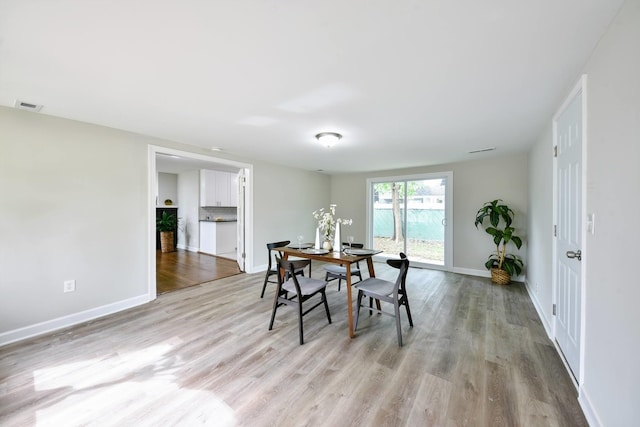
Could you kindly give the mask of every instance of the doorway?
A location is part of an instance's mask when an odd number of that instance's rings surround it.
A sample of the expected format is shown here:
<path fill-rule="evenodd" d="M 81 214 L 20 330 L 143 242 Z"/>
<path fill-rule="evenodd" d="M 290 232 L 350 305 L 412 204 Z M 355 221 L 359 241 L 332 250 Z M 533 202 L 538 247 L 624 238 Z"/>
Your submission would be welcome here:
<path fill-rule="evenodd" d="M 554 192 L 554 262 L 553 266 L 554 288 L 554 332 L 556 343 L 570 371 L 577 383 L 581 383 L 581 370 L 583 353 L 584 319 L 583 296 L 584 292 L 585 250 L 582 244 L 585 240 L 583 222 L 586 209 L 585 176 L 584 159 L 586 123 L 583 119 L 585 104 L 586 76 L 583 76 L 554 118 L 553 122 L 554 140 Z"/>
<path fill-rule="evenodd" d="M 232 173 L 242 175 L 242 182 L 238 184 L 238 195 L 243 195 L 238 200 L 238 213 L 242 218 L 238 217 L 236 235 L 238 248 L 237 253 L 239 258 L 235 260 L 223 260 L 231 264 L 226 266 L 241 271 L 246 271 L 246 267 L 252 265 L 252 224 L 250 219 L 252 215 L 251 195 L 252 191 L 252 165 L 158 146 L 149 146 L 149 198 L 149 228 L 148 288 L 149 300 L 155 299 L 158 293 L 156 273 L 158 265 L 155 236 L 155 215 L 157 199 L 157 179 L 161 168 L 163 172 L 175 173 L 181 170 L 190 172 L 184 172 L 188 179 L 192 179 L 195 187 L 188 204 L 183 210 L 189 218 L 188 228 L 181 232 L 183 239 L 182 246 L 179 241 L 174 268 L 198 268 L 211 263 L 218 257 L 211 256 L 208 263 L 199 256 L 199 239 L 193 239 L 199 232 L 200 209 L 199 204 L 199 170 L 203 169 L 216 170 L 222 170 Z M 194 272 L 190 272 L 182 276 L 202 276 Z M 181 203 L 178 199 L 178 209 Z"/>
<path fill-rule="evenodd" d="M 399 252 L 403 252 L 411 259 L 412 265 L 450 271 L 453 251 L 452 242 L 453 231 L 449 219 L 452 214 L 452 172 L 432 174 L 424 174 L 412 176 L 373 178 L 367 181 L 368 194 L 367 237 L 367 246 L 382 250 L 381 257 L 397 257 Z"/>
<path fill-rule="evenodd" d="M 220 257 L 182 249 L 177 249 L 176 251 L 170 252 L 162 252 L 156 249 L 156 289 L 158 295 L 182 289 L 203 283 L 212 281 L 242 273 L 236 261 Z"/>

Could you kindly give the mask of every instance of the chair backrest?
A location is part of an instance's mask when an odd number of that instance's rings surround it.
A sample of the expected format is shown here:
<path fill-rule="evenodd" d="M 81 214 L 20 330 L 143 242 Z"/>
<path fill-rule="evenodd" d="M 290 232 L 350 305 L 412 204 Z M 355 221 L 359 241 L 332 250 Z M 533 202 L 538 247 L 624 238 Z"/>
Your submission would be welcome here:
<path fill-rule="evenodd" d="M 362 243 L 356 243 L 342 242 L 343 247 L 348 247 L 350 246 L 354 248 L 360 249 L 364 248 L 364 244 Z"/>
<path fill-rule="evenodd" d="M 272 264 L 273 255 L 272 253 L 273 249 L 286 246 L 290 244 L 290 240 L 286 240 L 286 241 L 267 243 L 268 253 L 268 270 L 271 270 Z"/>
<path fill-rule="evenodd" d="M 304 268 L 310 264 L 311 260 L 307 259 L 291 260 L 285 260 L 281 259 L 277 254 L 275 257 L 278 267 L 285 270 L 285 278 L 287 279 L 285 281 L 279 271 L 278 276 L 278 282 L 280 287 L 287 280 L 292 280 L 295 285 L 296 290 L 298 295 L 302 294 L 298 280 L 298 277 L 295 273 L 296 270 Z"/>
<path fill-rule="evenodd" d="M 409 266 L 409 261 L 404 253 L 400 253 L 400 259 L 388 259 L 387 264 L 391 266 L 400 270 L 396 279 L 394 287 L 394 297 L 398 297 L 397 296 L 399 289 L 404 290 L 405 283 L 408 270 Z"/>

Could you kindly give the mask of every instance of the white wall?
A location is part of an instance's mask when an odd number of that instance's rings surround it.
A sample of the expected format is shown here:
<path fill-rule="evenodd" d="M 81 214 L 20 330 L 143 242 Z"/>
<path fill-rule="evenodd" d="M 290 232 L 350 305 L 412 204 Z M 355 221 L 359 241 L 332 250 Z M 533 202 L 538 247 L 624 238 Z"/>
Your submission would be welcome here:
<path fill-rule="evenodd" d="M 537 309 L 547 333 L 551 334 L 553 321 L 552 312 L 553 296 L 552 287 L 553 205 L 553 140 L 551 122 L 550 117 L 548 126 L 530 152 L 529 180 L 528 251 L 528 260 L 527 285 L 531 298 Z"/>
<path fill-rule="evenodd" d="M 158 195 L 157 206 L 165 206 L 165 200 L 171 200 L 175 206 L 179 206 L 180 202 L 178 194 L 178 177 L 176 174 L 168 173 L 164 173 L 160 172 L 158 175 Z"/>
<path fill-rule="evenodd" d="M 311 172 L 272 165 L 262 164 L 254 166 L 254 204 L 262 206 L 267 210 L 260 214 L 254 213 L 254 240 L 256 244 L 254 248 L 254 263 L 261 269 L 265 269 L 268 263 L 266 243 L 284 240 L 297 241 L 297 236 L 301 234 L 305 236 L 305 240 L 312 242 L 315 237 L 316 221 L 313 217 L 312 212 L 324 206 L 328 207 L 330 200 L 330 177 L 321 173 Z M 269 180 L 258 177 L 269 177 Z"/>
<path fill-rule="evenodd" d="M 640 366 L 638 362 L 640 353 L 640 286 L 632 268 L 638 261 L 637 243 L 640 239 L 637 225 L 640 209 L 639 189 L 640 181 L 640 53 L 640 0 L 627 0 L 583 69 L 587 76 L 587 212 L 595 214 L 595 234 L 587 236 L 583 260 L 586 264 L 585 293 L 586 311 L 584 381 L 580 386 L 580 402 L 592 426 L 636 426 L 640 417 Z M 546 264 L 550 263 L 551 242 L 548 229 L 552 224 L 552 203 L 551 160 L 547 155 L 551 139 L 551 131 L 548 127 L 532 151 L 530 169 L 532 209 L 530 219 L 530 263 L 529 284 L 539 288 L 534 293 L 545 318 L 551 319 L 551 272 Z M 579 77 L 567 87 L 567 94 L 559 94 L 558 107 Z"/>
<path fill-rule="evenodd" d="M 148 214 L 146 145 L 132 142 L 136 137 L 124 132 L 36 114 L 0 108 L 0 162 L 0 236 L 0 343 L 5 332 L 145 295 L 147 291 L 147 220 Z M 76 279 L 77 292 L 63 293 L 63 280 Z"/>
<path fill-rule="evenodd" d="M 584 69 L 588 76 L 588 96 L 587 211 L 595 214 L 596 222 L 595 234 L 587 237 L 587 280 L 586 309 L 587 315 L 585 373 L 583 389 L 584 395 L 593 405 L 604 426 L 637 426 L 640 419 L 640 311 L 637 306 L 640 299 L 640 287 L 631 267 L 638 262 L 640 195 L 640 38 L 640 0 L 628 0 Z"/>
<path fill-rule="evenodd" d="M 331 201 L 337 204 L 339 216 L 354 219 L 350 231 L 357 241 L 364 241 L 366 234 L 366 178 L 393 176 L 398 176 L 449 171 L 453 171 L 454 231 L 454 246 L 453 261 L 454 271 L 467 272 L 475 274 L 488 274 L 484 265 L 489 254 L 495 250 L 492 239 L 483 230 L 474 228 L 475 213 L 485 202 L 500 198 L 516 211 L 516 224 L 519 235 L 523 237 L 524 243 L 520 251 L 513 251 L 526 259 L 527 250 L 528 171 L 528 157 L 526 153 L 515 153 L 492 158 L 484 158 L 480 155 L 472 161 L 425 167 L 369 173 L 334 175 L 331 181 Z"/>
<path fill-rule="evenodd" d="M 147 234 L 151 206 L 155 205 L 155 194 L 149 195 L 148 145 L 163 146 L 200 154 L 211 153 L 207 150 L 98 126 L 7 108 L 0 107 L 0 258 L 0 345 L 147 302 L 148 277 L 147 266 L 151 251 Z M 256 263 L 266 263 L 266 242 L 282 238 L 295 239 L 301 228 L 311 228 L 311 213 L 318 205 L 329 201 L 329 177 L 316 173 L 255 162 L 253 208 L 255 233 L 252 241 L 254 265 L 246 268 L 256 270 Z M 77 279 L 77 292 L 63 293 L 63 280 Z M 217 157 L 248 163 L 245 159 L 217 153 Z"/>
<path fill-rule="evenodd" d="M 179 214 L 181 227 L 178 232 L 178 247 L 192 251 L 198 251 L 200 246 L 199 239 L 199 202 L 200 176 L 199 169 L 178 174 L 177 185 L 178 196 L 180 201 L 179 210 Z"/>

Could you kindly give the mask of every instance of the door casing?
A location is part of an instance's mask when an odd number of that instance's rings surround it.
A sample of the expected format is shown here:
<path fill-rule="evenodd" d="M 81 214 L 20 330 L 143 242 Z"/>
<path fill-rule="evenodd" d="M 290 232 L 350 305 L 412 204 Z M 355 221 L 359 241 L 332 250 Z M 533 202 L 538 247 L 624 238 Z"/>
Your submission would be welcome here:
<path fill-rule="evenodd" d="M 554 312 L 552 330 L 554 343 L 577 389 L 583 383 L 584 375 L 583 375 L 585 339 L 586 281 L 586 268 L 588 260 L 588 249 L 586 243 L 586 230 L 585 226 L 586 221 L 587 201 L 586 187 L 587 177 L 587 154 L 586 150 L 587 144 L 587 75 L 582 75 L 580 79 L 569 94 L 553 118 L 553 150 L 558 144 L 558 120 L 579 93 L 582 97 L 581 108 L 582 112 L 581 165 L 581 205 L 578 217 L 581 241 L 582 260 L 580 266 L 581 276 L 580 291 L 581 295 L 580 302 L 579 362 L 578 371 L 573 373 L 556 341 L 557 333 L 557 317 Z M 552 302 L 555 308 L 558 303 L 559 286 L 558 281 L 558 257 L 567 255 L 558 253 L 557 239 L 554 234 L 552 252 Z M 558 224 L 559 195 L 558 190 L 558 169 L 557 160 L 554 155 L 553 160 L 553 218 L 554 230 Z"/>
<path fill-rule="evenodd" d="M 243 223 L 244 231 L 245 271 L 252 274 L 253 258 L 253 207 L 252 203 L 253 173 L 253 165 L 238 162 L 159 146 L 149 145 L 148 150 L 148 246 L 148 293 L 147 297 L 149 301 L 154 300 L 157 295 L 156 287 L 155 222 L 155 190 L 157 183 L 156 154 L 165 154 L 209 162 L 213 164 L 234 166 L 245 171 L 244 203 L 244 219 Z"/>

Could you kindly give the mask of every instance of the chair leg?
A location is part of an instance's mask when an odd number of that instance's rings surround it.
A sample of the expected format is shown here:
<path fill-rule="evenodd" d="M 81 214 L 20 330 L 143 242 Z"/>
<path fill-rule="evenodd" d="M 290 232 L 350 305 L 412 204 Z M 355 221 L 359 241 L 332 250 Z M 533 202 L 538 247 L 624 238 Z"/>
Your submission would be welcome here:
<path fill-rule="evenodd" d="M 404 296 L 403 303 L 405 306 L 410 326 L 411 327 L 413 327 L 412 317 L 411 314 L 407 296 L 406 297 L 406 293 Z"/>
<path fill-rule="evenodd" d="M 274 303 L 272 313 L 270 322 L 269 326 L 269 330 L 272 330 L 275 317 L 278 305 L 279 296 L 279 292 L 277 291 L 274 299 Z"/>
<path fill-rule="evenodd" d="M 355 323 L 354 330 L 354 332 L 357 328 L 359 318 L 359 314 L 361 303 L 363 297 L 363 293 L 360 289 L 358 292 L 357 301 L 357 307 Z"/>
<path fill-rule="evenodd" d="M 328 320 L 329 325 L 330 324 L 332 323 L 331 319 L 328 305 L 326 295 L 326 290 L 322 290 L 321 292 L 322 298 L 327 316 Z"/>
<path fill-rule="evenodd" d="M 269 271 L 267 271 L 264 282 L 262 289 L 260 298 L 263 298 L 266 288 L 268 280 L 270 276 Z"/>
<path fill-rule="evenodd" d="M 343 279 L 339 278 L 338 279 L 338 291 L 340 291 L 341 287 L 341 280 Z"/>
<path fill-rule="evenodd" d="M 303 317 L 302 302 L 301 298 L 298 298 L 298 306 L 299 326 L 299 331 L 300 345 L 304 345 L 303 332 Z"/>
<path fill-rule="evenodd" d="M 394 308 L 396 324 L 398 339 L 398 343 L 401 348 L 402 346 L 402 339 L 401 326 L 400 319 L 399 304 L 397 300 L 395 300 L 394 303 Z"/>

